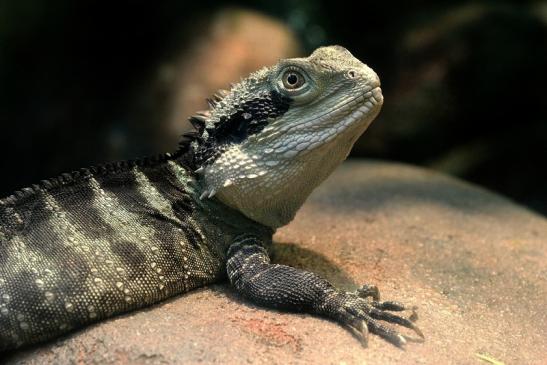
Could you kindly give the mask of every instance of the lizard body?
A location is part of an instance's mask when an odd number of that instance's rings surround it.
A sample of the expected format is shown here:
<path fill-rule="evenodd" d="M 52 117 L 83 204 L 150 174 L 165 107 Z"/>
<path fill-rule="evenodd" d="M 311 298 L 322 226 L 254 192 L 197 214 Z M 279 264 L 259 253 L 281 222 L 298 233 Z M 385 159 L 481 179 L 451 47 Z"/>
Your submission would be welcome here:
<path fill-rule="evenodd" d="M 313 313 L 331 318 L 359 332 L 365 337 L 369 330 L 399 345 L 405 344 L 405 337 L 379 323 L 379 319 L 409 327 L 422 335 L 411 321 L 386 311 L 406 309 L 397 302 L 379 302 L 375 287 L 365 286 L 354 293 L 341 292 L 314 274 L 270 262 L 267 249 L 275 229 L 288 223 L 310 193 L 346 157 L 355 141 L 379 112 L 383 100 L 377 75 L 341 46 L 319 48 L 308 58 L 288 59 L 254 73 L 227 91 L 215 95 L 210 110 L 198 113 L 190 119 L 196 130 L 186 135 L 177 153 L 147 159 L 109 164 L 66 174 L 22 190 L 0 201 L 0 351 L 50 339 L 90 323 L 157 302 L 192 289 L 228 278 L 235 289 L 250 300 L 272 307 Z"/>

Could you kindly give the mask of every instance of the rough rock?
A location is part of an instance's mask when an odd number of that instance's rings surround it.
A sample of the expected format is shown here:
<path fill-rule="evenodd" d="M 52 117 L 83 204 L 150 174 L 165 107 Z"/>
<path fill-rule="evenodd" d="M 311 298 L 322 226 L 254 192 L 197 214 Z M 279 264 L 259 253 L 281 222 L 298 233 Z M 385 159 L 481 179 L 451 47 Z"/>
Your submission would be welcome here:
<path fill-rule="evenodd" d="M 217 285 L 190 293 L 152 307 L 98 324 L 51 343 L 9 354 L 4 360 L 9 364 L 79 363 L 102 364 L 118 363 L 125 364 L 207 363 L 226 364 L 471 364 L 502 362 L 508 364 L 541 364 L 547 362 L 547 317 L 545 311 L 547 300 L 547 220 L 503 198 L 480 188 L 437 173 L 403 165 L 367 161 L 346 163 L 314 193 L 291 224 L 276 234 L 275 255 L 277 261 L 312 270 L 349 289 L 360 283 L 376 283 L 384 297 L 419 306 L 419 325 L 427 337 L 425 343 L 409 343 L 403 351 L 372 335 L 367 349 L 348 331 L 333 322 L 308 315 L 286 313 L 263 309 L 245 302 L 226 285 Z"/>

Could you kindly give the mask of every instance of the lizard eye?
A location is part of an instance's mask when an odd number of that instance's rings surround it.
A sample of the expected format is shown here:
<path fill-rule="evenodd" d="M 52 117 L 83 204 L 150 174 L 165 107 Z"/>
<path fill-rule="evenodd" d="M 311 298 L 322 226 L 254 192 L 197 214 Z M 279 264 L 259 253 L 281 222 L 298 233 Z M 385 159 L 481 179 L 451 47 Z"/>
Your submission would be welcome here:
<path fill-rule="evenodd" d="M 293 70 L 288 70 L 283 74 L 282 79 L 283 85 L 286 89 L 290 90 L 294 90 L 299 88 L 303 86 L 306 82 L 305 78 L 302 74 L 297 71 Z"/>

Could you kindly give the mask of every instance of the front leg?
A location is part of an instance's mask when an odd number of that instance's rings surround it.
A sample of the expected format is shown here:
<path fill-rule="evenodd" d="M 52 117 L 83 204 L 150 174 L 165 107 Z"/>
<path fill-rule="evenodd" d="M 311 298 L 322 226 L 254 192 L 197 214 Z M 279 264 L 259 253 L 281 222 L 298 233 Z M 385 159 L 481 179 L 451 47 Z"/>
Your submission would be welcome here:
<path fill-rule="evenodd" d="M 423 335 L 413 322 L 415 314 L 409 319 L 393 314 L 387 311 L 401 311 L 407 309 L 402 304 L 395 302 L 380 302 L 377 287 L 366 285 L 354 292 L 344 292 L 335 288 L 326 280 L 312 273 L 284 265 L 272 264 L 266 250 L 259 239 L 253 236 L 244 236 L 237 239 L 230 247 L 228 251 L 227 272 L 231 284 L 245 297 L 256 303 L 269 307 L 301 312 L 307 312 L 330 318 L 358 332 L 366 344 L 368 331 L 380 336 L 398 346 L 404 345 L 409 338 L 382 324 L 378 320 L 398 324 L 413 330 L 423 339 Z"/>

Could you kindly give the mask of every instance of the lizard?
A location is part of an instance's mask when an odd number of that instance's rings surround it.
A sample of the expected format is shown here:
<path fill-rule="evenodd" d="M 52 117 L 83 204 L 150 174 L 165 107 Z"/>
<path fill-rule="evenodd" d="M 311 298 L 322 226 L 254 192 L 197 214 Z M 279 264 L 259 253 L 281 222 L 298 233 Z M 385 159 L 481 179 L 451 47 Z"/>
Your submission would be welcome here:
<path fill-rule="evenodd" d="M 409 328 L 423 339 L 423 334 L 415 324 L 415 310 L 395 301 L 380 301 L 377 286 L 365 285 L 352 292 L 342 291 L 314 273 L 270 262 L 269 250 L 274 232 L 291 221 L 308 196 L 347 156 L 356 140 L 367 128 L 380 111 L 383 101 L 379 76 L 340 45 L 317 48 L 309 57 L 282 59 L 275 65 L 262 68 L 208 100 L 210 108 L 189 118 L 194 130 L 184 134 L 177 151 L 153 157 L 104 164 L 67 173 L 20 190 L 0 201 L 0 352 L 52 339 L 91 323 L 146 306 L 209 284 L 227 280 L 239 295 L 259 305 L 280 310 L 309 313 L 331 319 L 349 329 L 366 343 L 369 331 L 400 347 L 412 338 L 389 326 L 386 322 Z M 413 310 L 408 318 L 392 312 Z"/>

